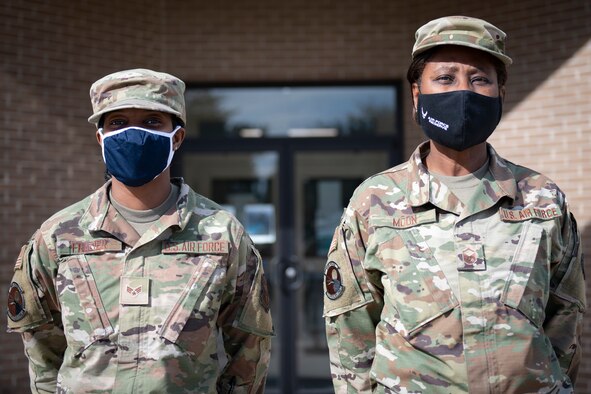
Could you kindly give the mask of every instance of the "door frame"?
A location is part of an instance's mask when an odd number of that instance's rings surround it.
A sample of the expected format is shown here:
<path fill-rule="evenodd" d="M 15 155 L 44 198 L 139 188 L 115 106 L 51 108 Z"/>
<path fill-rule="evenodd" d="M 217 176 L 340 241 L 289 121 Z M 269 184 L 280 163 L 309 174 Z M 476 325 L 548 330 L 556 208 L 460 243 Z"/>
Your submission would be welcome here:
<path fill-rule="evenodd" d="M 173 160 L 170 172 L 175 176 L 182 176 L 184 169 L 182 165 L 182 155 L 192 153 L 205 153 L 228 152 L 232 153 L 245 152 L 276 151 L 279 156 L 278 181 L 279 194 L 278 198 L 279 214 L 277 220 L 278 261 L 277 270 L 279 277 L 281 311 L 293 311 L 293 313 L 283 313 L 280 320 L 282 337 L 278 339 L 281 345 L 279 385 L 282 394 L 299 394 L 298 386 L 297 354 L 294 341 L 298 319 L 296 294 L 297 284 L 303 271 L 295 256 L 296 231 L 295 226 L 295 185 L 294 161 L 297 152 L 374 150 L 387 152 L 390 167 L 402 161 L 402 148 L 398 132 L 395 136 L 386 137 L 382 136 L 335 138 L 279 138 L 219 139 L 187 138 Z"/>

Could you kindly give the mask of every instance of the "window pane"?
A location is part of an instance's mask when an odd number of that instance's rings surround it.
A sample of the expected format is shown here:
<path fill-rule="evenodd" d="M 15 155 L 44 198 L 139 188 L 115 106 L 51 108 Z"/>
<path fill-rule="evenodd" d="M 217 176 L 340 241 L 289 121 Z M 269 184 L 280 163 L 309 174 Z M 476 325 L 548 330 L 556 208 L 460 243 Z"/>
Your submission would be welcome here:
<path fill-rule="evenodd" d="M 356 187 L 364 180 L 361 178 L 349 178 L 310 179 L 304 184 L 305 224 L 305 256 L 326 256 L 336 227 L 342 215 L 343 210 Z"/>
<path fill-rule="evenodd" d="M 186 93 L 187 105 L 187 128 L 189 136 L 207 138 L 314 137 L 344 137 L 360 135 L 394 135 L 396 122 L 396 87 L 392 85 L 377 86 L 275 87 L 189 88 Z"/>

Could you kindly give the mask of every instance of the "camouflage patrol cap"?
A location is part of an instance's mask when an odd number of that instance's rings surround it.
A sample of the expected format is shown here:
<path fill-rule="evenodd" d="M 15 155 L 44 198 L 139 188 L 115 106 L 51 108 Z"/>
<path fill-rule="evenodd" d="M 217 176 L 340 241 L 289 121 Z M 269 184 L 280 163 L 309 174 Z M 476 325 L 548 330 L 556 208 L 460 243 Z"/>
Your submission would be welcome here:
<path fill-rule="evenodd" d="M 112 73 L 98 80 L 91 86 L 90 95 L 93 111 L 93 115 L 88 118 L 89 123 L 97 124 L 103 114 L 116 110 L 130 108 L 134 108 L 159 111 L 173 114 L 186 123 L 185 102 L 184 97 L 185 85 L 183 81 L 169 74 L 145 69 L 132 69 Z"/>
<path fill-rule="evenodd" d="M 512 63 L 512 59 L 505 54 L 505 44 L 506 34 L 495 26 L 483 20 L 475 18 L 463 16 L 449 16 L 433 20 L 424 25 L 417 30 L 415 36 L 416 41 L 413 47 L 412 54 L 413 58 L 417 55 L 431 48 L 441 45 L 457 45 L 470 47 L 484 51 L 492 55 L 501 60 L 504 64 L 508 65 Z"/>

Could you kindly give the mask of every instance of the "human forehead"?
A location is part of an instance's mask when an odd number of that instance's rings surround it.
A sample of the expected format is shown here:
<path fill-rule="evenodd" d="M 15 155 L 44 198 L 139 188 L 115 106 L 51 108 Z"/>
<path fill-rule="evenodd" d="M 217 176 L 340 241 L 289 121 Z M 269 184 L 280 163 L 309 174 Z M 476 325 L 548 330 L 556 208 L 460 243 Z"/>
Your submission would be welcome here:
<path fill-rule="evenodd" d="M 123 109 L 112 111 L 105 114 L 105 119 L 111 119 L 117 117 L 123 117 L 133 119 L 153 117 L 159 117 L 165 119 L 169 119 L 171 118 L 170 114 L 158 111 L 149 110 L 136 108 L 126 108 Z"/>
<path fill-rule="evenodd" d="M 425 72 L 427 69 L 446 68 L 456 69 L 465 68 L 472 68 L 485 71 L 495 71 L 495 66 L 490 55 L 479 50 L 467 47 L 455 45 L 446 45 L 444 46 L 440 46 L 429 58 L 426 63 Z"/>

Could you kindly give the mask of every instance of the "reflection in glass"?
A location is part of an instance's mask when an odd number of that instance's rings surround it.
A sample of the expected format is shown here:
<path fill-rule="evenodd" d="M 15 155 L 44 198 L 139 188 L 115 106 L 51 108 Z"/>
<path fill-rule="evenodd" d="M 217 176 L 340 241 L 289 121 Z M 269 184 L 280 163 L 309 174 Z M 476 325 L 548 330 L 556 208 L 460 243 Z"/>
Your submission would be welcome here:
<path fill-rule="evenodd" d="M 276 242 L 275 225 L 275 207 L 271 204 L 248 204 L 244 206 L 243 213 L 243 223 L 247 232 L 255 243 L 256 244 L 272 244 Z"/>
<path fill-rule="evenodd" d="M 183 166 L 186 170 L 184 174 L 186 181 L 199 193 L 211 199 L 236 216 L 245 226 L 254 242 L 263 249 L 268 245 L 274 244 L 276 239 L 276 215 L 275 210 L 276 202 L 276 180 L 278 160 L 278 154 L 272 150 L 267 152 L 206 154 L 192 155 L 187 154 L 183 155 Z"/>
<path fill-rule="evenodd" d="M 395 128 L 396 88 L 392 84 L 379 86 L 262 87 L 202 88 L 189 88 L 186 93 L 187 107 L 187 128 L 189 136 L 208 138 L 315 137 L 344 137 L 360 135 L 392 135 L 396 132 Z"/>
<path fill-rule="evenodd" d="M 357 186 L 362 182 L 361 178 L 348 179 L 344 178 L 334 178 L 330 179 L 311 179 L 307 181 L 304 187 L 305 199 L 305 222 L 305 256 L 326 256 L 336 227 L 342 214 L 343 207 L 347 205 L 348 200 Z"/>

